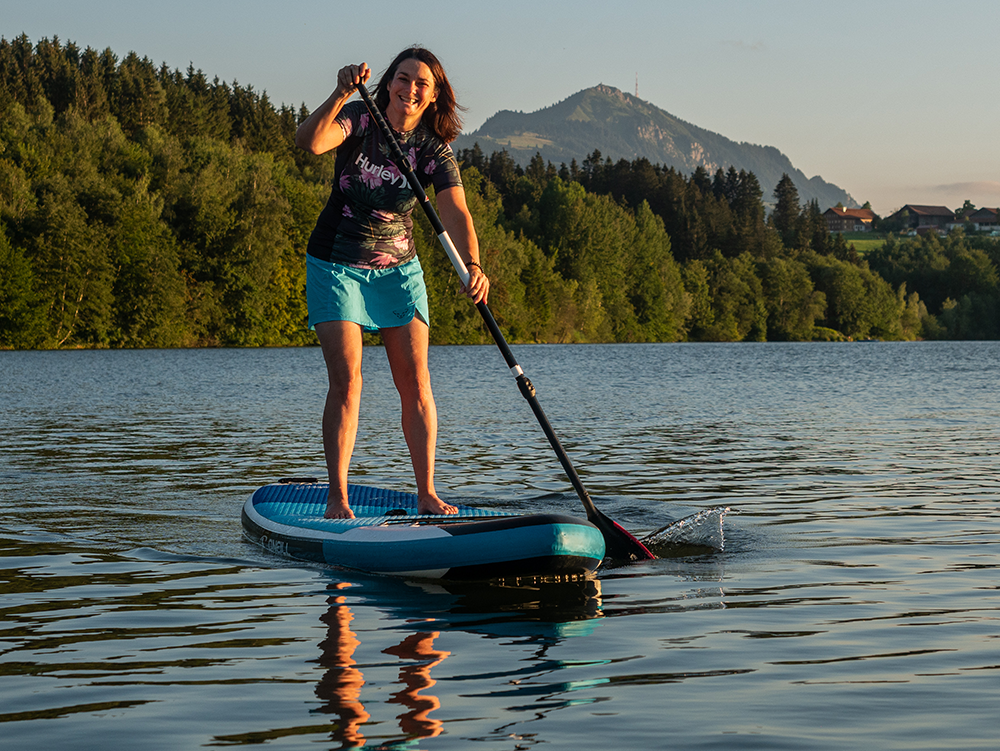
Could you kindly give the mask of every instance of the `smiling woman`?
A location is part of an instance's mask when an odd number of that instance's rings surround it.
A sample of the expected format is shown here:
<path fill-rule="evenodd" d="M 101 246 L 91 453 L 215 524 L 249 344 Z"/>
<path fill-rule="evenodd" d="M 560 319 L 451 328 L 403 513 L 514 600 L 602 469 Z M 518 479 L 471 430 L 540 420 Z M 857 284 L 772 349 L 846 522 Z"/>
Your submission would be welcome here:
<path fill-rule="evenodd" d="M 420 122 L 426 110 L 433 113 L 438 96 L 434 73 L 428 65 L 414 56 L 400 61 L 388 85 L 388 93 L 382 97 L 387 101 L 383 107 L 387 117 L 397 131 L 404 132 L 414 129 Z M 379 88 L 385 93 L 384 79 Z"/>
<path fill-rule="evenodd" d="M 412 212 L 418 200 L 390 157 L 386 140 L 362 102 L 348 102 L 358 85 L 367 81 L 372 73 L 366 63 L 344 66 L 338 73 L 336 90 L 297 128 L 296 145 L 317 155 L 335 151 L 335 171 L 331 194 L 308 243 L 307 290 L 310 326 L 315 329 L 324 354 L 330 387 L 323 415 L 323 440 L 330 480 L 326 514 L 327 518 L 354 518 L 348 499 L 348 471 L 357 433 L 361 390 L 362 332 L 380 331 L 401 401 L 403 430 L 416 478 L 419 514 L 456 514 L 458 509 L 440 500 L 433 485 L 437 419 L 427 363 L 430 319 L 423 273 L 412 236 Z M 376 91 L 377 106 L 403 145 L 423 187 L 435 188 L 441 218 L 471 273 L 463 291 L 476 303 L 486 300 L 490 283 L 479 263 L 479 246 L 457 165 L 449 145 L 462 128 L 453 92 L 438 58 L 424 48 L 409 48 L 398 54 L 381 78 Z"/>

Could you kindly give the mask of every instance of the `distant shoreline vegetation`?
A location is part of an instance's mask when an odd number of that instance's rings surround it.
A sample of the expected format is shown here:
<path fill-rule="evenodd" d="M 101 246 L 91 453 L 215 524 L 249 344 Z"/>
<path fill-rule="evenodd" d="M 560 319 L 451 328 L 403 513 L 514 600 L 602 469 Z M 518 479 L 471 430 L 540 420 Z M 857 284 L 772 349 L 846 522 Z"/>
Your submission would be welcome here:
<path fill-rule="evenodd" d="M 0 347 L 9 349 L 304 345 L 315 342 L 305 323 L 304 256 L 307 238 L 328 194 L 333 161 L 294 149 L 292 136 L 306 110 L 274 106 L 263 92 L 209 78 L 191 66 L 183 74 L 132 53 L 123 58 L 51 39 L 33 45 L 25 36 L 0 41 Z M 841 339 L 1000 339 L 1000 241 L 961 233 L 901 239 L 893 235 L 861 254 L 840 234 L 830 234 L 816 202 L 801 204 L 790 178 L 779 182 L 769 217 L 754 173 L 733 169 L 687 174 L 643 160 L 610 162 L 596 149 L 579 164 L 553 165 L 537 157 L 522 169 L 504 150 L 486 155 L 477 146 L 458 152 L 492 287 L 490 306 L 511 342 L 803 341 Z M 458 282 L 424 217 L 417 217 L 415 233 L 431 299 L 433 344 L 489 342 L 475 309 L 457 293 Z"/>

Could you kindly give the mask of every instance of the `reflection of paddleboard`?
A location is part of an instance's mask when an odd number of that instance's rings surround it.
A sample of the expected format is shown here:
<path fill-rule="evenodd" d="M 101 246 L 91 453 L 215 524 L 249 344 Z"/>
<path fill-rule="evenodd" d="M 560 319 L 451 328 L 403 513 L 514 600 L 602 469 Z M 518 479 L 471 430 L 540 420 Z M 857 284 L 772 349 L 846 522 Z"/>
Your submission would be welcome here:
<path fill-rule="evenodd" d="M 246 537 L 269 550 L 286 556 L 375 573 L 432 578 L 481 579 L 512 576 L 581 574 L 598 568 L 606 548 L 601 532 L 587 520 L 560 514 L 514 514 L 459 505 L 458 515 L 432 516 L 418 515 L 416 494 L 355 485 L 349 486 L 349 502 L 357 518 L 348 520 L 324 519 L 328 485 L 310 480 L 291 479 L 258 488 L 244 504 L 242 521 Z"/>

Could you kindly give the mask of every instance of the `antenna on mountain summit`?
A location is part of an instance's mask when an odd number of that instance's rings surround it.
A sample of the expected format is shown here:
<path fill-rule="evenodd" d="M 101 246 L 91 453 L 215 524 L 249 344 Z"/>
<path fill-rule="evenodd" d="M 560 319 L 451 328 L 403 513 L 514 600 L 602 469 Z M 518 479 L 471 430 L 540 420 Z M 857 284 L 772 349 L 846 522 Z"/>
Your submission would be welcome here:
<path fill-rule="evenodd" d="M 636 98 L 638 98 L 638 73 L 636 72 L 635 93 Z"/>

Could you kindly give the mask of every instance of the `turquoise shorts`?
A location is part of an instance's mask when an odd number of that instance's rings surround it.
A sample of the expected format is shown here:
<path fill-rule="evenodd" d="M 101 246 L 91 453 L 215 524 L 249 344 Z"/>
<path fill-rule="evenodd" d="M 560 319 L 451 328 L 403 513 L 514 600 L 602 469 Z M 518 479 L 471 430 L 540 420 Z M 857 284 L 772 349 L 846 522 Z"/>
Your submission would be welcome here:
<path fill-rule="evenodd" d="M 360 324 L 364 330 L 371 332 L 408 324 L 415 315 L 425 322 L 429 322 L 427 296 L 422 268 L 417 258 L 400 265 L 384 269 L 355 268 L 321 260 L 307 254 L 307 302 L 310 328 L 325 321 L 350 321 Z"/>

